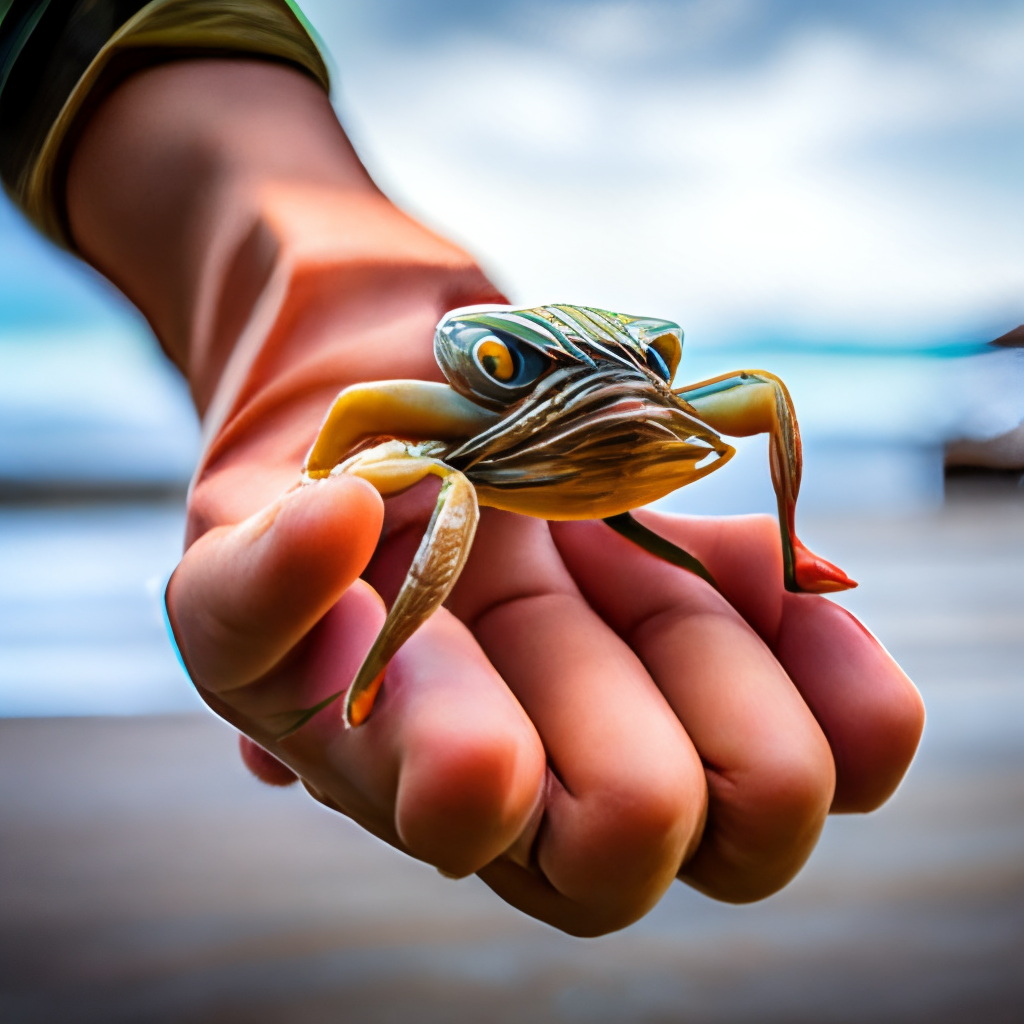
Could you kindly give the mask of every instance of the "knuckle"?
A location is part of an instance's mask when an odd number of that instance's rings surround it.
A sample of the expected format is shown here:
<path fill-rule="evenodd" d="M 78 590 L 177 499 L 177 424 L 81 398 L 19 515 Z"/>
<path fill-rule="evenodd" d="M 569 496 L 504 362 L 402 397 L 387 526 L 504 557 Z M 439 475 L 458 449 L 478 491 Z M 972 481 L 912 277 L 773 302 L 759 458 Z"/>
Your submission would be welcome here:
<path fill-rule="evenodd" d="M 471 735 L 456 733 L 437 747 L 429 765 L 405 766 L 401 774 L 396 803 L 396 822 L 398 833 L 412 854 L 458 876 L 472 873 L 502 853 L 516 839 L 533 810 L 544 779 L 543 751 L 529 749 L 516 734 L 477 732 Z"/>
<path fill-rule="evenodd" d="M 694 844 L 703 824 L 706 803 L 702 783 L 699 788 L 700 796 L 695 794 L 692 773 L 666 773 L 658 779 L 634 780 L 608 788 L 600 795 L 601 814 L 595 814 L 584 845 L 586 851 L 560 872 L 559 889 L 572 900 L 577 910 L 570 921 L 561 921 L 558 926 L 578 937 L 596 937 L 626 928 L 651 910 L 672 883 L 689 848 Z"/>
<path fill-rule="evenodd" d="M 706 788 L 701 770 L 680 758 L 676 765 L 664 765 L 658 774 L 615 779 L 593 796 L 594 808 L 582 853 L 573 870 L 575 894 L 582 899 L 605 906 L 602 930 L 622 927 L 650 909 L 671 882 L 702 830 L 706 808 Z"/>
<path fill-rule="evenodd" d="M 835 765 L 827 743 L 823 736 L 818 740 L 807 743 L 801 748 L 795 747 L 776 757 L 763 771 L 756 799 L 764 814 L 783 828 L 803 829 L 809 826 L 820 826 L 829 809 L 835 789 L 836 779 Z"/>
<path fill-rule="evenodd" d="M 624 852 L 638 855 L 649 850 L 657 856 L 663 852 L 674 857 L 678 849 L 684 845 L 697 824 L 698 810 L 685 780 L 666 775 L 650 781 L 626 794 L 619 808 L 620 821 L 617 828 L 627 839 Z"/>
<path fill-rule="evenodd" d="M 766 898 L 790 882 L 815 847 L 828 813 L 835 788 L 835 767 L 824 734 L 809 732 L 800 743 L 792 735 L 784 748 L 762 753 L 758 760 L 734 776 L 710 771 L 711 804 L 708 835 L 693 860 L 683 867 L 680 877 L 709 896 L 732 903 L 748 903 Z"/>

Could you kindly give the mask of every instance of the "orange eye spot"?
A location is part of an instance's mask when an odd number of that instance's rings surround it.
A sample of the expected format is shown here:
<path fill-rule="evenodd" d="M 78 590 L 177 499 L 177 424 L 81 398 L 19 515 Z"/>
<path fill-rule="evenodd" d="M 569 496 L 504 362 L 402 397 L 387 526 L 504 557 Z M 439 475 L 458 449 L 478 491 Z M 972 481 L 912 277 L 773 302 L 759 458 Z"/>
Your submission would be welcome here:
<path fill-rule="evenodd" d="M 476 344 L 474 351 L 474 355 L 478 363 L 487 374 L 500 381 L 508 381 L 513 377 L 515 368 L 511 354 L 508 349 L 501 341 L 493 337 L 483 339 Z"/>
<path fill-rule="evenodd" d="M 652 342 L 650 347 L 656 351 L 664 362 L 668 371 L 667 381 L 671 381 L 680 362 L 682 349 L 680 339 L 675 334 L 665 334 Z"/>

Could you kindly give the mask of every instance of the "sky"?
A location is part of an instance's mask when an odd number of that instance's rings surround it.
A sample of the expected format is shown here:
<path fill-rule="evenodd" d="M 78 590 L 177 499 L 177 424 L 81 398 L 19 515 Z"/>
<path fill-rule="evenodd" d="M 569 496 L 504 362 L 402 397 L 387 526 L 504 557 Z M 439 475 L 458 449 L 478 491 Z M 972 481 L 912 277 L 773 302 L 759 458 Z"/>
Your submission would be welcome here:
<path fill-rule="evenodd" d="M 558 298 L 673 317 L 712 344 L 786 340 L 822 345 L 948 345 L 983 339 L 1024 320 L 1022 222 L 1024 166 L 1024 3 L 808 3 L 749 0 L 557 3 L 509 2 L 424 4 L 391 0 L 368 5 L 320 1 L 304 5 L 335 59 L 338 106 L 370 166 L 394 196 L 476 252 L 518 300 Z"/>
<path fill-rule="evenodd" d="M 794 392 L 807 435 L 938 445 L 954 435 L 992 436 L 1024 417 L 1024 360 L 1011 355 L 952 365 L 907 361 L 914 352 L 960 355 L 1024 322 L 1024 60 L 1024 0 L 808 2 L 793 0 L 495 0 L 476 2 L 309 0 L 303 5 L 330 56 L 338 112 L 375 177 L 401 205 L 473 251 L 515 303 L 570 302 L 677 320 L 686 331 L 686 379 L 757 364 L 782 372 Z M 53 472 L 41 453 L 62 449 L 65 475 L 186 480 L 198 441 L 186 391 L 161 359 L 138 315 L 98 276 L 36 236 L 5 201 L 0 204 L 0 476 Z M 153 454 L 143 466 L 133 437 Z"/>
<path fill-rule="evenodd" d="M 796 0 L 655 0 L 637 2 L 402 0 L 308 0 L 303 6 L 332 58 L 337 106 L 371 169 L 395 199 L 475 252 L 516 301 L 573 301 L 678 319 L 701 343 L 887 347 L 952 346 L 983 340 L 1024 320 L 1022 221 L 1024 217 L 1024 1 L 800 2 Z M 0 211 L 0 326 L 123 316 L 111 291 L 37 240 L 6 208 Z"/>

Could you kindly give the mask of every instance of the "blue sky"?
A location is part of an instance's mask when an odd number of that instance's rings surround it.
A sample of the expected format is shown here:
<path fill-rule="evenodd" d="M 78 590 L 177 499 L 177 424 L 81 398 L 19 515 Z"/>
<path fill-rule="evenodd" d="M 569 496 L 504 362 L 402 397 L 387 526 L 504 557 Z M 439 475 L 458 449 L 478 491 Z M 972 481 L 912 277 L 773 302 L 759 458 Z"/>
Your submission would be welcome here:
<path fill-rule="evenodd" d="M 10 332 L 24 329 L 77 326 L 89 326 L 129 316 L 127 305 L 105 281 L 68 254 L 60 251 L 38 235 L 3 196 L 0 200 L 0 331 Z"/>
<path fill-rule="evenodd" d="M 319 0 L 304 0 L 302 6 L 320 32 L 331 31 L 329 7 L 341 8 L 346 23 L 360 26 L 366 33 L 417 46 L 463 29 L 483 33 L 515 33 L 532 37 L 548 25 L 547 17 L 553 9 L 576 19 L 626 10 L 632 16 L 681 29 L 701 31 L 701 49 L 710 63 L 730 59 L 747 62 L 765 54 L 794 32 L 813 25 L 826 25 L 896 41 L 919 39 L 921 20 L 942 16 L 957 17 L 966 12 L 976 16 L 1011 11 L 1020 6 L 1010 0 L 902 0 L 898 4 L 888 0 L 830 0 L 829 4 L 814 0 L 640 0 L 625 2 L 601 0 L 494 0 L 484 5 L 475 0 L 433 0 L 427 5 L 418 0 L 378 0 L 373 5 Z M 665 46 L 678 50 L 686 41 L 677 34 L 663 41 Z"/>

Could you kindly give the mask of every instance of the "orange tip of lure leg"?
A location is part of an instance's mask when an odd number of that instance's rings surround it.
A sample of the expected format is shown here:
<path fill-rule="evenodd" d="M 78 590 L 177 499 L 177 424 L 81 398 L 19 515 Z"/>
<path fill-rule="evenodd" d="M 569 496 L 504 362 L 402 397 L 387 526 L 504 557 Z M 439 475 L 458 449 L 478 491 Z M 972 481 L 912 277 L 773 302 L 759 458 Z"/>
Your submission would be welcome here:
<path fill-rule="evenodd" d="M 801 592 L 820 594 L 843 591 L 857 587 L 857 582 L 853 580 L 841 569 L 829 562 L 815 555 L 802 546 L 797 546 L 794 551 L 794 570 L 795 582 Z"/>
<path fill-rule="evenodd" d="M 345 715 L 346 726 L 357 727 L 363 723 L 371 712 L 385 675 L 383 670 L 367 687 L 352 700 L 346 702 Z"/>

